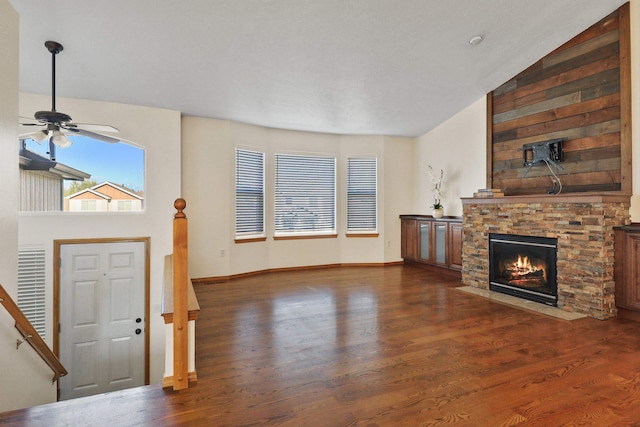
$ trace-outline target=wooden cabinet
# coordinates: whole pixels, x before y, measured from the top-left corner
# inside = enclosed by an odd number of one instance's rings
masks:
[[[401,215],[401,238],[402,258],[407,262],[414,262],[459,271],[462,267],[462,219],[457,217],[449,217],[436,219],[430,216],[414,215]]]
[[[640,320],[640,224],[636,223],[629,226],[615,228],[615,264],[614,273],[616,305],[619,309],[619,314],[625,310],[630,310],[637,313],[632,316],[636,320]]]
[[[454,269],[460,271],[462,270],[462,264],[463,228],[461,222],[449,222],[449,236],[448,240],[449,248],[449,268]]]
[[[419,232],[418,225],[417,221],[401,221],[401,254],[402,258],[416,260],[418,259],[418,242]]]

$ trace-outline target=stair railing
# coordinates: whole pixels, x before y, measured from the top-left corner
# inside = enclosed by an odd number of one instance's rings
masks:
[[[67,371],[53,352],[48,346],[36,330],[4,288],[0,284],[0,304],[4,306],[7,311],[15,321],[15,327],[22,337],[22,339],[16,339],[16,350],[18,350],[23,343],[26,341],[52,370],[54,374],[52,381],[54,382],[61,377],[67,375]]]

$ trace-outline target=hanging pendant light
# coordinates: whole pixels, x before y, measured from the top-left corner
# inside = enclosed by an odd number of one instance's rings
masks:
[[[48,131],[44,130],[31,134],[27,137],[33,140],[37,143],[40,144],[44,141],[48,139],[49,135],[48,136]]]
[[[53,131],[52,141],[53,143],[61,148],[66,148],[72,145],[72,143],[63,133],[58,130],[54,130],[56,131]]]

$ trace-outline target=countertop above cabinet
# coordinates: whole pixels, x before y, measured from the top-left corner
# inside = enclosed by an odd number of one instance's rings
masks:
[[[410,214],[412,215],[404,214],[399,216],[401,220],[412,220],[410,219],[419,220],[423,220],[443,222],[454,222],[462,224],[462,216],[445,216],[441,218],[435,218],[430,215]]]

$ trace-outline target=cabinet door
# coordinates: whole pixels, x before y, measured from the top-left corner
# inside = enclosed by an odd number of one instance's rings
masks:
[[[416,260],[418,259],[417,255],[418,247],[418,229],[416,220],[404,219],[401,222],[401,256],[403,259]]]
[[[462,270],[462,223],[449,223],[449,232],[448,239],[449,243],[448,262],[449,268],[456,270]]]
[[[421,261],[427,262],[431,262],[431,252],[432,254],[431,245],[431,221],[418,221],[419,235],[419,257]]]
[[[433,222],[433,244],[434,248],[433,253],[433,257],[432,261],[437,264],[446,265],[447,263],[447,230],[448,226],[446,222]]]
[[[621,307],[633,310],[640,310],[640,257],[640,234],[632,233],[627,233],[625,238],[624,268],[624,305]]]
[[[615,296],[616,306],[620,308],[625,308],[625,262],[624,258],[625,252],[626,234],[623,230],[615,229],[614,251],[615,255],[614,260],[614,270],[615,292]]]

